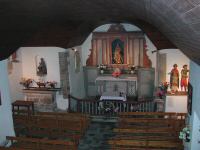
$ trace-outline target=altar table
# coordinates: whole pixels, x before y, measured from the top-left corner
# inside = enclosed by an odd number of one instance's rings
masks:
[[[104,92],[102,96],[100,98],[101,102],[102,100],[106,100],[121,101],[126,101],[126,94],[122,93],[121,94],[118,92]]]
[[[98,95],[103,95],[104,92],[122,92],[126,94],[128,96],[132,97],[136,97],[137,95],[137,77],[135,76],[124,77],[120,77],[116,78],[111,76],[100,76],[96,78],[95,82],[97,89]]]

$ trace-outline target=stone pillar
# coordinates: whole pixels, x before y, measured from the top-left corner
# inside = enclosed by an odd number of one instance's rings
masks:
[[[68,66],[69,64],[69,60],[68,56],[69,58],[69,53],[67,52],[59,52],[59,58],[60,72],[60,76],[61,90],[63,93],[63,98],[66,99],[67,99],[70,92],[69,76]]]

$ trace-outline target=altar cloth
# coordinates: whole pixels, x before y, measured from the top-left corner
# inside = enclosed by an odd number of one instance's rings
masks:
[[[100,98],[101,102],[102,100],[106,100],[121,101],[126,101],[127,99],[126,98],[126,94],[125,93],[115,92],[104,92]]]

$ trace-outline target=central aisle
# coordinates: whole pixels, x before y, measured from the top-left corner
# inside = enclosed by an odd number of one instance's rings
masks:
[[[114,128],[116,127],[116,123],[114,122],[110,122],[110,120],[101,120],[99,121],[92,121],[85,135],[80,141],[80,143],[78,147],[78,150],[109,150],[110,148],[108,144],[107,145],[107,141],[113,137],[114,136],[113,129]]]

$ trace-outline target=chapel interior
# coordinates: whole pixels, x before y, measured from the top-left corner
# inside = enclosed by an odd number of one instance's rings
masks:
[[[89,0],[85,2],[78,0],[66,2],[62,1],[25,1],[18,3],[14,0],[13,2],[1,1],[2,7],[0,30],[0,47],[0,150],[47,150],[91,150],[95,149],[104,150],[162,150],[199,150],[200,144],[200,113],[199,109],[200,71],[199,38],[200,38],[198,13],[200,0],[178,0],[166,1],[162,0],[136,1],[125,0],[124,2],[106,1],[95,1]]]

